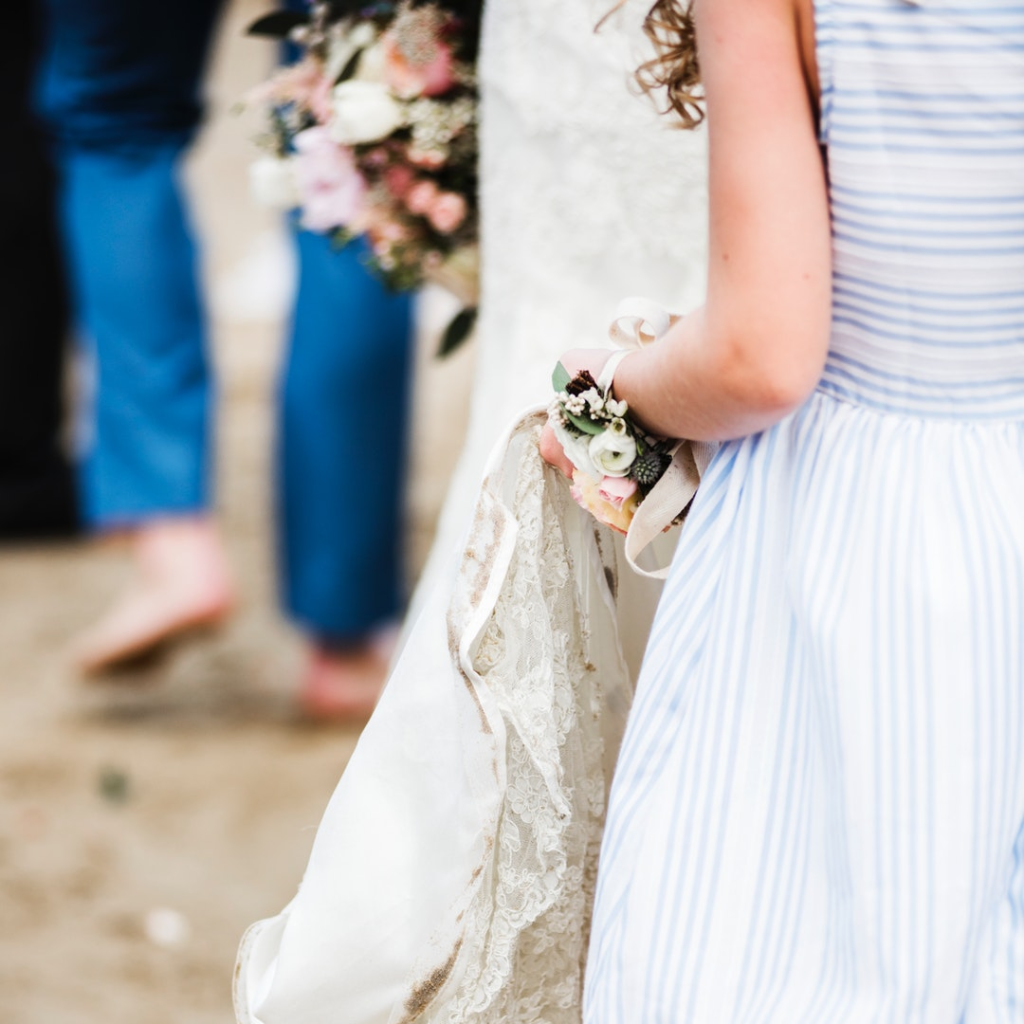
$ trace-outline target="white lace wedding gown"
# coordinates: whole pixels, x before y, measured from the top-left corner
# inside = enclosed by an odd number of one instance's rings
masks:
[[[594,35],[604,0],[489,0],[485,10],[482,80],[483,293],[477,374],[469,435],[401,656],[324,816],[300,890],[282,914],[253,926],[244,938],[236,974],[236,1008],[241,1024],[484,1024],[578,1024],[591,899],[608,782],[631,693],[630,662],[643,645],[657,594],[652,584],[620,573],[620,545],[574,505],[561,478],[542,464],[535,448],[543,416],[522,408],[547,402],[552,364],[564,348],[601,344],[619,298],[641,292],[683,311],[703,297],[706,224],[703,139],[671,130],[629,86],[629,73],[641,57],[643,3],[631,2]]]

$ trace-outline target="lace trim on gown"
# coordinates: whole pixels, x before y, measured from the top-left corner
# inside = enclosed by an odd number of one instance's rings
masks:
[[[561,477],[541,461],[537,444],[545,413],[537,409],[523,418],[496,449],[456,571],[425,608],[326,813],[299,893],[280,916],[250,928],[239,955],[235,1008],[242,1024],[318,1024],[343,1017],[347,1024],[578,1024],[592,901],[607,789],[630,699],[631,682],[618,637],[619,556],[608,532],[574,504]]]
[[[504,738],[504,759],[497,772],[504,777],[493,842],[477,880],[478,888],[466,912],[452,984],[421,1016],[395,1018],[467,1024],[480,1021],[534,1024],[578,1021],[583,969],[605,802],[604,743],[600,726],[604,701],[590,615],[577,578],[580,560],[596,560],[603,570],[592,581],[604,589],[616,568],[605,562],[592,531],[580,535],[578,511],[565,501],[565,487],[546,487],[544,466],[536,456],[523,458],[513,505],[517,525],[516,551],[484,631],[466,663],[466,681],[477,693],[489,727]],[[481,530],[479,520],[468,542],[460,583],[467,605],[483,567],[472,558]],[[534,423],[522,438],[535,446],[540,427]],[[457,622],[462,613],[458,595],[451,618]],[[610,592],[601,608],[610,607]]]

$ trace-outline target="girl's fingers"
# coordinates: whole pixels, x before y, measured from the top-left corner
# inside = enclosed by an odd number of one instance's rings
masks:
[[[567,457],[550,424],[545,424],[539,443],[540,452],[543,459],[555,468],[561,471],[571,481],[574,467]]]

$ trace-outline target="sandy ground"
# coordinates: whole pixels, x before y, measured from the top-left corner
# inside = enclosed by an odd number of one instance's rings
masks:
[[[221,505],[242,594],[240,611],[221,633],[184,645],[115,683],[83,685],[68,668],[67,643],[116,592],[126,570],[125,552],[115,544],[0,549],[0,1024],[229,1024],[231,967],[240,933],[251,921],[276,912],[293,894],[323,809],[358,737],[357,729],[307,726],[297,719],[290,701],[302,649],[275,611],[269,524],[269,472],[272,389],[288,295],[288,259],[276,218],[252,206],[244,183],[253,122],[230,112],[237,99],[263,75],[273,57],[270,47],[242,36],[242,29],[270,3],[235,0],[226,17],[213,71],[210,122],[190,167],[199,227],[206,240],[206,265],[223,402],[219,441]],[[422,563],[461,437],[473,353],[468,349],[444,364],[433,363],[427,336],[421,342],[409,523],[413,577]]]

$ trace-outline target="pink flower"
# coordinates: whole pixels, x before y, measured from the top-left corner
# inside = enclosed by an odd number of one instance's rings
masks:
[[[390,159],[388,149],[383,146],[378,146],[362,156],[362,165],[377,169],[386,167]]]
[[[609,500],[605,496],[604,485],[611,478],[605,477],[600,481],[579,470],[574,470],[570,492],[575,501],[599,521],[620,533],[625,534],[639,505],[634,483],[633,493],[622,498]]]
[[[322,67],[317,61],[307,58],[295,64],[278,71],[271,79],[250,91],[247,97],[248,102],[293,103],[310,111],[319,123],[326,123],[332,116],[331,100],[332,83],[323,73]]]
[[[324,76],[320,76],[319,80],[315,83],[309,95],[308,102],[309,107],[319,124],[327,124],[334,115],[333,98],[333,84]]]
[[[412,185],[408,190],[405,197],[405,203],[410,212],[419,215],[428,215],[440,193],[435,183],[428,180],[421,180]]]
[[[635,480],[625,477],[616,477],[604,476],[600,482],[598,492],[601,499],[612,505],[617,509],[621,509],[624,502],[636,493],[638,486]]]
[[[433,227],[442,234],[449,234],[458,228],[466,218],[467,206],[465,199],[460,194],[449,192],[442,192],[436,196],[427,211],[427,217]]]
[[[437,40],[430,41],[417,48],[416,54],[412,55],[401,45],[393,33],[386,33],[382,39],[385,80],[397,95],[404,98],[423,96],[431,97],[445,93],[455,84],[454,59],[451,48],[444,42]]]
[[[314,127],[300,132],[294,137],[296,182],[302,199],[302,226],[309,230],[320,233],[341,226],[356,228],[364,209],[366,185],[354,162],[351,152],[333,141],[326,128]]]
[[[397,221],[380,218],[374,226],[374,236],[382,242],[393,243],[408,241],[410,236],[406,227]]]
[[[362,225],[377,254],[389,250],[394,244],[408,242],[412,236],[407,224],[403,222],[391,206],[376,204],[368,207],[362,220]]]
[[[383,179],[386,188],[396,199],[404,200],[416,181],[415,175],[411,169],[403,165],[394,165],[384,170]]]
[[[410,148],[407,153],[407,158],[409,162],[418,167],[428,170],[436,170],[443,166],[446,161],[446,157],[439,152],[427,150],[419,150]]]

